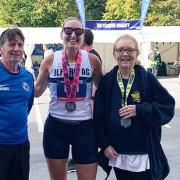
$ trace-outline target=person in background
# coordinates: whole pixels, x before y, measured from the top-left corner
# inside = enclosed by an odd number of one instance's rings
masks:
[[[96,132],[96,136],[98,145],[101,150],[99,154],[99,163],[107,173],[108,176],[112,167],[114,169],[117,180],[162,180],[166,178],[169,172],[169,165],[160,143],[161,139],[161,127],[171,121],[174,115],[175,101],[173,97],[169,93],[154,76],[153,74],[146,70],[140,65],[136,65],[139,53],[138,43],[136,39],[129,34],[118,37],[113,46],[113,54],[117,64],[114,68],[101,79],[95,96],[94,113],[94,121]]]
[[[34,94],[34,82],[32,74],[19,64],[24,52],[24,36],[20,29],[16,28],[6,29],[0,36],[0,53],[2,57],[0,64],[0,124],[0,180],[11,180],[15,179],[22,180],[29,180],[29,159],[30,155],[29,154],[30,146],[28,138],[27,121],[27,117],[30,111],[33,104]]]
[[[156,63],[155,69],[155,73],[154,73],[156,77],[159,73],[158,74],[160,67],[160,66],[162,63],[161,58],[161,54],[159,50],[159,48],[157,45],[154,49],[154,60]]]
[[[161,63],[161,53],[160,55],[159,47],[157,45],[154,49],[154,60],[158,62],[156,63],[159,64]]]
[[[53,54],[54,53],[53,49],[49,49],[49,45],[47,44],[43,44],[44,56],[44,58],[48,56],[49,54]]]
[[[84,34],[84,40],[82,45],[82,49],[86,50],[86,51],[95,55],[99,58],[100,62],[102,63],[102,62],[101,58],[99,54],[93,47],[94,36],[92,31],[91,30],[91,29],[86,28]]]
[[[46,120],[44,129],[43,140],[43,147],[48,167],[51,180],[67,179],[67,162],[69,154],[70,144],[72,148],[72,157],[74,161],[77,174],[78,180],[95,180],[97,168],[97,148],[93,125],[91,103],[92,84],[98,85],[99,81],[102,76],[102,71],[99,59],[94,55],[80,49],[83,39],[84,30],[81,21],[74,17],[70,17],[65,20],[62,28],[61,37],[63,41],[64,47],[63,49],[47,56],[42,62],[40,68],[39,75],[35,83],[35,96],[37,97],[41,96],[49,84],[50,93],[49,114]]]
[[[147,70],[151,72],[152,74],[154,70],[153,70],[155,62],[154,64],[154,52],[155,51],[151,50],[148,56],[148,61],[149,59],[148,63],[148,67]]]
[[[86,28],[84,32],[84,40],[82,44],[81,49],[86,50],[88,52],[93,54],[97,56],[101,63],[102,63],[102,62],[101,58],[99,54],[93,47],[94,36],[92,31],[91,30],[91,29]],[[70,159],[68,162],[68,172],[72,172],[76,170],[75,169],[73,159]],[[93,99],[95,94],[96,88],[93,84],[92,100],[91,102],[92,108],[93,110]]]
[[[84,34],[84,40],[81,48],[92,54],[96,55],[100,61],[101,63],[102,66],[102,61],[100,56],[99,54],[93,47],[94,36],[92,31],[90,30],[92,29],[86,28]],[[92,101],[94,99],[95,91],[96,91],[96,87],[93,85],[92,97]],[[91,103],[92,105],[92,110],[93,108],[93,102]]]
[[[161,64],[161,55],[159,49],[159,47],[157,46],[153,49],[155,50],[151,52],[149,56],[150,62],[150,66],[152,70],[152,72],[154,75],[155,76],[159,75],[158,74],[158,71]]]

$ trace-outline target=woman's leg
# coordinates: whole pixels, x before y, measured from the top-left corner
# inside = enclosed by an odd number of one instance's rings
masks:
[[[94,180],[96,179],[97,165],[96,163],[92,163],[90,164],[76,164],[75,166],[77,174],[78,180]]]
[[[48,168],[50,177],[51,180],[66,180],[67,178],[67,161],[69,153],[69,144],[66,138],[66,132],[68,127],[63,123],[50,116],[48,116],[48,117],[45,124],[43,138],[43,143],[44,155],[45,155]]]
[[[46,160],[49,172],[50,178],[52,180],[67,180],[67,159],[52,159],[46,158]]]
[[[94,180],[96,179],[97,165],[97,155],[98,151],[96,143],[95,134],[94,136],[93,122],[92,120],[89,120],[82,122],[71,130],[72,134],[73,132],[73,137],[71,137],[72,141],[72,156],[74,161],[77,174],[78,180]]]

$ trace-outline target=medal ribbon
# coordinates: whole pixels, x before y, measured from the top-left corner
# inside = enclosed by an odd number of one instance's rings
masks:
[[[71,85],[70,80],[68,74],[69,74],[68,71],[68,64],[66,58],[65,52],[66,51],[62,50],[62,68],[64,77],[64,81],[66,92],[66,96],[68,97],[64,98],[60,98],[60,99],[68,102],[72,102],[76,100],[78,99],[76,99],[75,100],[77,89],[77,87],[79,83],[79,76],[81,63],[82,59],[82,55],[80,49],[78,52],[77,56],[77,60],[75,64],[74,77]],[[80,100],[82,100],[82,98],[78,98],[79,101]]]
[[[126,89],[125,89],[122,78],[121,72],[118,70],[117,77],[118,84],[121,92],[122,94],[122,106],[126,106],[127,104],[127,99],[129,95],[134,79],[135,75],[135,73],[134,68],[131,72],[130,77],[129,77]]]

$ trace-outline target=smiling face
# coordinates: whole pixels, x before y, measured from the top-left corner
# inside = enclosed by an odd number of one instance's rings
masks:
[[[118,63],[120,70],[125,71],[129,70],[130,71],[134,66],[137,61],[137,58],[139,54],[138,45],[136,40],[132,37],[128,35],[124,35],[126,36],[121,37],[116,41],[114,45],[113,54]]]
[[[21,37],[17,35],[13,39],[9,40],[7,39],[4,43],[0,48],[3,62],[8,65],[11,66],[17,65],[20,61],[22,58],[24,50],[23,48],[24,46],[24,42],[21,38]]]
[[[72,18],[65,21],[62,32],[61,33],[61,37],[63,41],[64,47],[66,49],[79,49],[83,41],[83,35],[84,31],[81,23],[78,19],[74,18]]]

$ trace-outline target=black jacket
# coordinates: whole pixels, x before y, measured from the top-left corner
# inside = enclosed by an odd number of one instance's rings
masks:
[[[161,145],[160,143],[161,139],[161,126],[167,123],[172,119],[174,115],[174,111],[175,103],[174,99],[167,91],[151,73],[147,71],[141,66],[137,65],[134,69],[135,69],[135,78],[139,80],[139,86],[141,86],[142,91],[141,93],[142,103],[136,105],[136,114],[145,121],[145,128],[147,147],[149,157],[150,161],[150,169],[153,180],[162,180],[168,175],[169,171],[169,166]],[[112,102],[112,92],[113,83],[115,83],[117,75],[118,66],[115,66],[110,72],[103,76],[101,80],[98,88],[96,92],[94,106],[94,120],[98,145],[99,148],[101,148],[101,152],[99,154],[99,164],[107,173],[108,176],[111,169],[108,165],[108,159],[104,155],[104,151],[111,143],[109,139],[107,123],[108,124],[110,110],[110,106]]]

